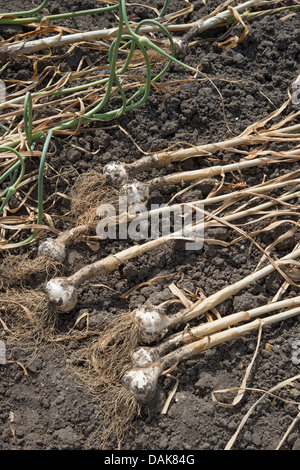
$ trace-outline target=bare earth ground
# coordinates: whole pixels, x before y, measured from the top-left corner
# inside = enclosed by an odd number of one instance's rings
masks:
[[[287,90],[299,73],[300,13],[288,16],[285,11],[274,15],[260,18],[249,23],[249,33],[243,42],[234,49],[225,50],[218,47],[216,39],[225,32],[221,29],[212,30],[204,36],[212,41],[203,41],[192,47],[184,60],[214,79],[224,101],[224,114],[219,94],[207,79],[186,83],[174,94],[162,94],[153,89],[150,97],[143,106],[113,122],[94,125],[81,135],[67,139],[55,139],[56,153],[51,159],[51,168],[62,176],[55,179],[48,178],[45,183],[46,198],[55,191],[69,194],[77,176],[90,170],[101,171],[104,165],[111,161],[131,162],[142,156],[137,146],[146,152],[156,152],[181,141],[199,145],[223,140],[241,132],[248,126],[280,106],[287,98]],[[246,413],[264,391],[299,373],[299,366],[292,362],[292,342],[300,339],[298,317],[264,329],[257,357],[247,383],[250,389],[238,405],[228,408],[212,402],[212,391],[239,387],[255,350],[257,333],[251,334],[180,364],[166,377],[160,380],[158,394],[154,403],[144,408],[121,445],[124,450],[223,450]],[[29,341],[28,348],[15,344],[7,349],[7,359],[12,361],[0,367],[0,450],[85,450],[98,448],[97,432],[101,432],[101,404],[88,390],[84,383],[75,379],[70,366],[81,341],[68,339],[60,343],[46,345],[33,354]],[[75,320],[87,312],[91,328],[121,311],[132,310],[147,301],[155,305],[174,297],[169,289],[170,278],[139,287],[126,299],[121,296],[131,288],[158,276],[181,273],[174,277],[187,292],[196,293],[199,289],[207,296],[224,286],[249,274],[261,259],[261,253],[250,242],[244,241],[227,247],[205,244],[201,251],[186,251],[183,243],[179,241],[128,262],[117,272],[84,285],[80,290],[78,306],[69,314],[62,315],[59,327],[62,334],[74,327],[79,332],[86,329],[86,315],[78,324]],[[294,386],[280,391],[279,396],[287,401],[268,396],[256,407],[242,429],[233,447],[238,450],[272,450],[276,447],[298,412],[297,404],[300,400],[300,384],[295,380]],[[272,299],[284,281],[278,273],[239,293],[218,307],[221,315],[265,304]],[[65,273],[70,273],[90,262],[130,246],[130,241],[104,242],[98,250],[93,250],[84,243],[77,243],[69,250]],[[77,18],[60,23],[82,30],[98,29],[116,24],[113,15]],[[32,64],[19,58],[11,61],[2,74],[1,79],[18,78],[28,81],[32,75]],[[273,178],[286,169],[281,165],[245,172],[248,184],[258,184],[264,177]],[[193,0],[194,12],[183,19],[189,22],[204,16],[215,8],[219,2],[208,0],[206,5],[200,0]],[[64,62],[64,70],[75,70],[86,51],[77,46]],[[282,447],[286,450],[300,450],[300,428],[297,424]],[[189,200],[206,197],[211,189],[209,183],[204,183],[184,195]],[[0,0],[0,12],[30,8],[31,2],[17,0],[9,4]],[[279,258],[292,249],[299,238],[299,231],[275,249]],[[167,202],[179,189],[172,186],[154,194],[152,202]],[[186,79],[190,73],[175,64],[164,80]],[[212,164],[203,157],[182,163],[183,170],[200,168]],[[145,181],[153,176],[175,172],[180,166],[174,163],[171,167],[147,172],[140,177]],[[175,382],[178,378],[178,387],[166,414],[159,413]],[[82,0],[69,2],[71,10],[93,8],[96,2]],[[267,246],[281,234],[279,230],[257,238],[263,247]],[[69,211],[69,200],[62,198],[53,210],[62,215]],[[65,11],[65,3],[54,0],[49,3],[49,11],[55,13]],[[228,241],[233,235],[228,228],[218,229],[218,238]],[[0,27],[0,33],[5,39],[18,32],[11,27]],[[231,403],[235,392],[217,396],[219,400]],[[299,287],[289,286],[286,296],[299,295]],[[170,11],[181,9],[183,1],[170,2]],[[135,6],[134,15],[142,17],[144,9]],[[33,244],[30,249],[34,255],[38,244]],[[112,442],[107,449],[116,449],[117,444]],[[52,60],[46,58],[41,64],[45,65]]]

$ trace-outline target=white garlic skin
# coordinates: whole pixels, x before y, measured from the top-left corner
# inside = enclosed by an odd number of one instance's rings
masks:
[[[152,308],[143,306],[135,311],[135,316],[138,321],[140,325],[139,332],[139,341],[144,344],[149,344],[158,340],[162,338],[165,334],[170,323],[170,322],[167,316],[160,312],[158,308]]]
[[[182,38],[173,38],[174,47],[175,51],[175,57],[178,59],[183,59],[189,52],[189,46],[187,41]]]
[[[123,163],[113,162],[106,165],[105,166],[103,170],[103,175],[105,176],[107,184],[113,187],[118,187],[118,188],[125,184],[128,180],[128,175]]]
[[[43,256],[49,259],[51,259],[55,261],[62,262],[65,260],[66,256],[66,248],[64,244],[56,240],[48,238],[49,239],[47,239],[41,243],[38,249],[38,256]]]
[[[159,355],[157,351],[156,352],[153,348],[141,347],[140,347],[133,353],[131,358],[132,364],[134,368],[143,367],[149,366],[159,359]]]
[[[71,285],[67,283],[65,278],[55,278],[47,282],[45,290],[49,298],[49,302],[55,305],[58,311],[65,313],[70,312],[76,306],[77,302],[77,292],[76,288]]]
[[[157,388],[157,382],[160,374],[160,370],[158,366],[152,366],[147,368],[133,369],[126,372],[123,377],[123,382],[124,386],[134,394],[138,402],[142,404],[147,404],[151,402],[155,396]]]

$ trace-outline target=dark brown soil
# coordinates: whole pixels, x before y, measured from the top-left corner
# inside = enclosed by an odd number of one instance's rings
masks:
[[[239,46],[226,50],[218,47],[218,39],[225,33],[223,28],[214,29],[203,35],[203,40],[191,48],[184,62],[198,68],[213,80],[220,93],[205,79],[184,84],[173,94],[152,90],[150,98],[141,107],[111,123],[93,124],[83,133],[70,139],[55,139],[56,151],[50,165],[61,177],[45,182],[45,198],[55,191],[68,194],[78,175],[91,170],[102,171],[104,165],[112,161],[132,162],[142,156],[140,149],[146,152],[160,151],[178,142],[187,142],[194,145],[216,142],[239,134],[248,126],[270,113],[287,99],[287,90],[299,74],[300,14],[288,15],[287,10],[249,22],[249,33]],[[247,383],[248,390],[239,405],[224,407],[213,402],[211,392],[240,386],[256,347],[257,334],[253,333],[180,364],[159,382],[159,390],[155,401],[143,409],[122,443],[123,450],[223,450],[249,409],[262,394],[261,390],[267,390],[284,380],[299,374],[299,366],[292,362],[292,342],[299,340],[299,322],[297,318],[264,329],[257,357]],[[101,403],[73,373],[69,367],[78,350],[94,338],[80,340],[73,339],[46,345],[33,354],[30,346],[14,344],[7,349],[8,364],[0,366],[0,450],[85,450],[98,448],[97,432],[101,432]],[[78,305],[70,314],[61,316],[59,327],[62,335],[75,326],[75,332],[85,332],[86,316],[77,324],[76,320],[84,313],[88,313],[90,327],[97,328],[103,320],[111,318],[120,311],[130,311],[146,302],[157,305],[174,297],[169,288],[170,279],[178,281],[182,277],[181,286],[191,293],[197,293],[199,289],[207,296],[252,272],[261,258],[261,252],[248,241],[242,241],[227,247],[205,244],[201,251],[186,251],[183,242],[178,241],[132,260],[108,277],[104,276],[81,287]],[[300,402],[300,382],[295,381],[292,387],[286,387],[277,394],[286,401],[269,396],[259,403],[242,429],[233,447],[239,450],[271,450],[275,448],[299,411],[296,402]],[[268,303],[283,283],[281,276],[276,273],[243,291],[218,307],[221,316]],[[104,242],[96,252],[84,243],[77,243],[70,248],[65,269],[66,275],[89,263],[130,246],[130,240]],[[115,25],[114,15],[102,17],[94,15],[58,23],[81,30],[99,29]],[[155,176],[212,165],[208,159],[197,158],[159,170],[145,172],[139,178],[144,181]],[[0,77],[6,81],[11,77],[29,80],[32,75],[32,63],[19,58],[11,61]],[[248,184],[258,184],[265,177],[271,179],[292,168],[283,164],[244,172]],[[179,21],[191,22],[211,12],[220,2],[193,0],[194,11]],[[86,51],[78,45],[64,63],[65,70],[75,70]],[[284,450],[300,450],[300,429],[298,423],[283,445]],[[154,193],[151,203],[167,203],[179,188],[170,187]],[[183,196],[191,200],[206,197],[212,188],[209,183],[203,183]],[[190,72],[174,64],[163,80],[183,80],[190,76]],[[30,8],[31,2],[17,0],[11,3],[0,1],[0,12]],[[299,237],[299,231],[284,243],[276,247],[276,256],[280,257],[292,250]],[[175,277],[140,286],[126,300],[122,295],[130,289],[158,276],[171,275]],[[71,205],[69,199],[60,199],[52,210],[62,215],[68,213]],[[235,236],[226,227],[206,236],[230,241]],[[72,10],[94,8],[98,2],[81,0],[69,3]],[[175,382],[178,378],[178,387],[166,414],[161,414],[162,407]],[[264,248],[280,235],[281,226],[277,231],[261,236],[258,240]],[[64,12],[64,2],[52,0],[48,8],[51,13]],[[23,28],[0,27],[0,35],[7,39]],[[178,0],[170,3],[169,11],[176,11],[185,4]],[[132,14],[141,19],[144,14],[143,7],[134,7]],[[299,287],[289,286],[286,296],[299,295]],[[235,392],[216,396],[229,404]],[[230,161],[236,157],[225,153],[217,158]],[[30,253],[36,255],[37,242],[30,246]],[[117,442],[111,442],[107,449],[117,449]],[[59,229],[64,227],[62,222],[56,222]],[[78,147],[85,148],[89,153],[81,152]],[[49,58],[39,64],[45,66]],[[27,369],[27,377],[20,363]]]

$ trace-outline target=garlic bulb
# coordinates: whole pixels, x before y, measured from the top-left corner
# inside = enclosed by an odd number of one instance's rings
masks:
[[[75,287],[68,283],[67,278],[54,278],[46,284],[45,290],[49,298],[49,302],[54,304],[60,312],[64,313],[69,312],[76,306],[77,302],[77,291]]]
[[[170,323],[170,321],[167,316],[160,312],[158,308],[150,307],[143,306],[135,311],[135,316],[139,323],[140,328],[139,331],[139,340],[141,343],[148,344],[158,340],[164,336]]]
[[[106,165],[105,166],[103,170],[103,175],[105,176],[107,184],[113,187],[118,187],[118,188],[125,184],[128,180],[128,175],[124,165],[121,163],[113,162]]]
[[[160,375],[160,368],[157,366],[153,366],[143,369],[133,369],[126,372],[123,377],[123,382],[124,386],[134,394],[139,403],[144,404],[150,403],[153,399],[156,393],[157,387],[157,382]]]
[[[183,59],[189,52],[189,46],[187,41],[182,38],[181,38],[175,37],[177,38],[173,38],[173,40],[175,51],[175,57],[178,59]]]
[[[63,262],[66,256],[66,249],[65,245],[57,240],[51,239],[52,238],[47,238],[46,240],[41,243],[38,249],[38,256],[45,256],[46,258],[54,260],[59,262]]]

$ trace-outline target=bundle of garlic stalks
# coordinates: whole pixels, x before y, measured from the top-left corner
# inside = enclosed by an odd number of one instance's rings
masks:
[[[114,204],[122,196],[127,197],[127,202],[136,205],[141,202],[146,205],[154,192],[166,186],[198,185],[199,188],[209,180],[214,187],[209,196],[201,201],[191,201],[197,205],[207,206],[219,203],[224,210],[241,198],[251,197],[251,193],[264,194],[288,184],[292,187],[294,177],[297,184],[297,173],[284,174],[270,182],[264,181],[255,187],[248,184],[241,175],[248,169],[266,168],[288,163],[287,168],[299,159],[299,149],[297,144],[299,140],[299,111],[290,109],[291,100],[290,96],[279,108],[263,119],[254,123],[237,136],[223,141],[199,146],[178,145],[154,154],[148,154],[131,164],[121,163],[112,163],[103,168],[103,173],[92,172],[79,178],[71,193],[72,199],[70,216],[59,216],[60,220],[65,218],[71,228],[61,234],[55,226],[55,214],[50,212],[53,202],[51,197],[49,212],[45,210],[42,191],[43,185],[43,171],[34,171],[27,175],[23,173],[13,183],[15,202],[12,208],[6,198],[11,192],[4,190],[2,206],[4,213],[0,220],[1,236],[1,249],[6,250],[17,246],[18,237],[30,232],[29,237],[18,245],[26,244],[46,232],[60,235],[56,238],[52,236],[40,244],[40,254],[61,262],[65,259],[67,247],[73,242],[81,238],[94,236],[98,222],[97,209],[102,204]],[[198,170],[173,173],[161,178],[153,178],[146,182],[138,181],[139,174],[154,168],[164,168],[193,158],[200,159],[203,167]],[[0,154],[4,171],[0,181],[5,181],[5,176],[19,161],[16,155],[10,156],[11,148]],[[36,154],[45,162],[46,156],[50,154],[48,147],[51,137],[50,132],[42,152],[36,151],[25,152],[23,156]],[[116,207],[117,218],[112,222],[117,225],[120,220],[127,224],[137,216],[133,214],[120,213]],[[31,195],[38,185],[39,201],[37,215]],[[226,181],[225,175],[234,175],[235,181]],[[18,215],[18,211],[25,208],[28,215]],[[223,160],[217,160],[220,153],[226,154]],[[169,200],[169,209],[174,208]],[[285,145],[283,152],[281,145]],[[219,208],[216,213],[220,214]]]
[[[281,113],[286,110],[290,102],[288,99],[280,109],[246,129],[242,135],[224,142],[158,154],[166,161],[166,156],[177,159],[179,153],[181,159],[211,155],[224,150],[238,155],[242,154],[242,158],[234,163],[210,166],[196,171],[177,173],[142,184],[142,188],[160,187],[169,183],[174,185],[192,181],[200,187],[209,181],[213,188],[207,198],[183,204],[196,214],[201,214],[200,222],[188,225],[176,232],[165,234],[159,232],[150,240],[138,245],[135,244],[117,254],[110,255],[66,278],[55,278],[50,280],[45,289],[52,303],[56,304],[61,311],[68,312],[76,306],[79,288],[91,278],[107,274],[115,270],[128,261],[165,245],[177,239],[194,239],[204,234],[209,229],[224,226],[237,235],[229,244],[237,243],[244,238],[254,243],[253,237],[272,230],[287,223],[291,226],[288,235],[296,232],[298,225],[299,169],[288,168],[299,160],[300,154],[297,142],[300,137],[298,124],[293,124],[293,120],[297,120],[299,113],[294,111],[282,118]],[[7,259],[4,278],[10,278],[12,286],[14,276],[28,265],[27,274],[45,270],[50,271],[62,265],[69,245],[83,236],[101,242],[98,224],[104,222],[105,227],[114,231],[121,225],[128,227],[132,221],[138,226],[149,220],[156,221],[161,217],[181,209],[181,203],[171,204],[144,212],[131,212],[126,205],[125,211],[114,215],[101,221],[96,217],[98,208],[101,203],[107,208],[107,198],[101,199],[110,192],[101,185],[102,175],[92,174],[92,186],[89,182],[90,176],[84,177],[79,185],[78,197],[73,196],[73,204],[85,209],[84,216],[88,213],[92,213],[91,220],[86,224],[75,223],[75,226],[58,236],[46,239],[39,245],[39,256],[35,259],[21,259],[22,268],[16,269],[17,260],[14,256]],[[279,163],[285,165],[282,175],[253,186],[248,186],[243,175],[248,168],[277,167]],[[123,185],[132,208],[139,205],[139,182]],[[280,151],[268,150],[267,144],[290,144],[295,142],[297,144],[290,150]],[[225,241],[205,238],[205,242],[226,246]],[[275,245],[271,244],[264,250],[260,249],[266,259]],[[128,186],[136,189],[130,193],[138,199],[133,200],[129,198]],[[94,204],[93,208],[86,211],[85,200]],[[141,196],[147,201],[150,191],[144,191]],[[145,168],[144,163],[147,157],[141,159],[141,167]],[[266,125],[273,120],[277,121],[266,129]],[[226,175],[236,178],[227,182]],[[247,143],[251,151],[244,150]],[[80,222],[80,214],[76,213],[77,217]],[[221,179],[212,178],[220,175]],[[134,166],[139,166],[137,161]]]

